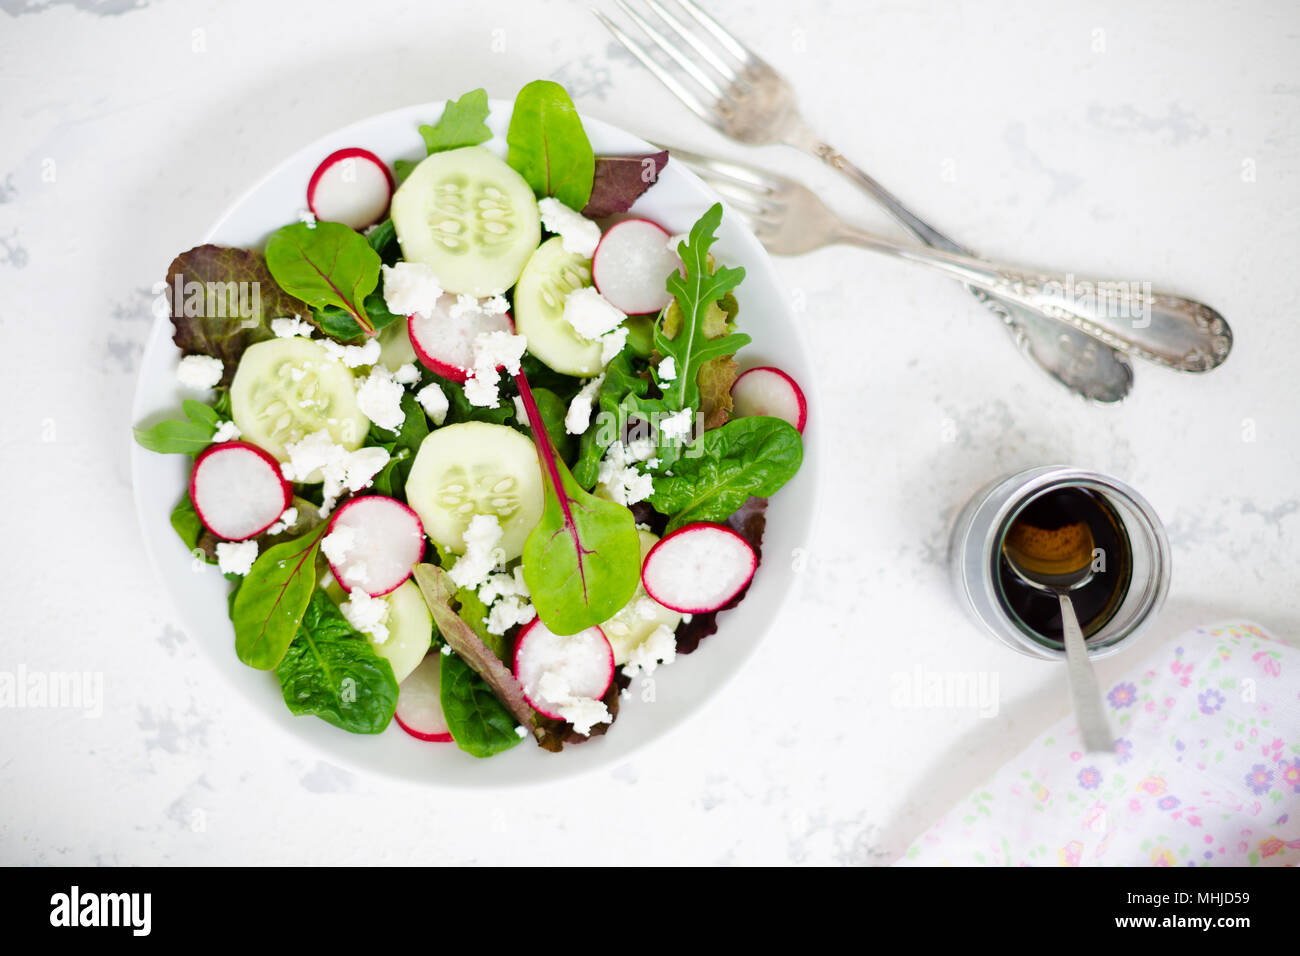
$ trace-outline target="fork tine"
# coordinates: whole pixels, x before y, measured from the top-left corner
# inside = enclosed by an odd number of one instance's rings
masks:
[[[692,17],[715,37],[721,45],[740,61],[742,65],[748,66],[760,59],[753,54],[733,36],[724,29],[711,17],[701,9],[691,0],[677,0],[678,4],[686,10]]]
[[[780,181],[770,175],[749,167],[670,147],[669,152],[685,164],[695,169],[703,175],[704,170],[713,175],[730,181],[749,190],[767,195],[774,193],[781,185]]]
[[[646,51],[640,44],[633,40],[600,11],[593,8],[593,12],[619,42],[630,52],[686,106],[699,117],[715,128],[720,128],[720,123],[716,114],[693,93],[689,91],[670,73],[662,68]]]
[[[777,211],[769,204],[764,202],[763,198],[726,180],[716,178],[702,171],[697,171],[704,181],[727,200],[729,204],[738,210],[758,218],[770,218]]]
[[[692,31],[686,29],[678,19],[655,0],[646,0],[648,6],[669,28],[694,49],[696,53],[716,70],[729,82],[733,83],[739,81],[739,76],[735,69],[724,61]]]
[[[669,41],[644,18],[634,10],[626,0],[617,0],[619,6],[646,35],[680,67],[717,100],[724,100],[724,91],[713,79]]]

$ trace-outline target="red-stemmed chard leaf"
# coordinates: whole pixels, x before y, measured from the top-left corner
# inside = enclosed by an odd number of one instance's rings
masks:
[[[542,623],[556,634],[569,635],[604,622],[627,604],[633,596],[640,578],[640,545],[634,517],[626,507],[594,496],[580,487],[554,449],[524,372],[514,375],[529,420],[546,487],[544,514],[524,545],[523,575]]]

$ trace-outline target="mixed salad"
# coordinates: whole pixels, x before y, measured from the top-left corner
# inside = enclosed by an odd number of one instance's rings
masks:
[[[715,204],[682,236],[627,212],[663,170],[669,155],[595,156],[568,94],[554,82],[525,85],[514,103],[504,161],[487,149],[489,104],[483,89],[449,102],[437,124],[419,127],[429,156],[393,167],[362,147],[332,153],[306,184],[308,208],[256,250],[202,245],[175,258],[167,282],[185,417],[134,430],[139,444],[152,451],[193,456],[189,487],[170,516],[177,534],[195,556],[218,567],[233,586],[228,605],[240,661],[277,676],[287,707],[354,733],[380,733],[393,721],[410,734],[487,758],[529,739],[551,752],[608,730],[631,680],[688,653],[716,629],[716,614],[741,600],[759,563],[765,504],[800,468],[806,405],[797,384],[777,368],[739,370],[736,289],[745,271],[715,262],[710,252],[723,211]]]

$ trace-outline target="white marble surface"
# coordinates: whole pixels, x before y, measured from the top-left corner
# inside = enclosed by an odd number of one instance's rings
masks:
[[[708,6],[796,81],[812,124],[939,226],[990,255],[1166,285],[1212,302],[1234,323],[1237,349],[1225,368],[1202,378],[1141,367],[1134,395],[1119,408],[1085,408],[1013,353],[1004,333],[962,291],[918,269],[842,248],[777,263],[812,344],[825,353],[819,408],[835,439],[823,518],[800,590],[744,672],[691,722],[611,771],[535,789],[467,794],[418,789],[327,764],[287,735],[269,735],[175,624],[147,566],[130,499],[128,411],[154,282],[248,183],[301,143],[364,115],[481,86],[503,98],[539,75],[569,84],[581,109],[649,136],[719,152],[735,149],[707,131],[611,42],[583,3],[104,2],[3,0],[0,4],[0,358],[3,624],[0,669],[101,672],[105,706],[98,720],[68,710],[0,709],[0,863],[881,863],[895,857],[930,821],[1066,709],[1063,674],[981,640],[952,604],[943,565],[947,523],[968,492],[992,475],[1055,459],[1096,467],[1134,483],[1166,519],[1177,565],[1168,607],[1149,643],[1101,667],[1112,678],[1187,626],[1243,614],[1299,638],[1300,453],[1293,364],[1300,345],[1293,286],[1300,241],[1300,9],[1289,3],[850,2],[785,4],[713,0]],[[892,706],[893,676],[917,669],[997,675],[998,713]],[[867,201],[804,158],[769,148],[752,157],[810,179],[857,221],[897,233]]]

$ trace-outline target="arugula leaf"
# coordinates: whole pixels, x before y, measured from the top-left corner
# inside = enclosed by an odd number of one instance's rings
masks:
[[[132,428],[137,443],[149,451],[162,454],[172,454],[179,453],[196,455],[209,445],[217,429],[219,418],[217,412],[212,407],[193,399],[185,399],[182,403],[182,408],[188,420],[173,419],[163,421],[150,428]]]
[[[448,574],[436,565],[421,563],[414,568],[413,577],[430,610],[438,631],[455,653],[442,659],[441,701],[450,732],[459,747],[474,756],[486,757],[515,745],[520,739],[513,728],[520,724],[538,736],[537,714],[528,703],[520,683],[451,605],[457,591]]]
[[[796,429],[783,420],[766,416],[754,416],[736,419],[718,428],[706,432],[690,445],[674,465],[673,475],[661,474],[656,477],[650,502],[657,511],[672,516],[665,531],[670,532],[686,524],[701,521],[720,522],[732,515],[751,497],[768,497],[780,489],[800,468],[803,451],[801,437]]]
[[[507,136],[507,163],[524,177],[538,197],[552,196],[575,211],[586,206],[592,191],[595,165],[595,157],[575,107],[564,87],[551,81],[536,80],[523,87],[516,98]]]
[[[620,419],[622,403],[629,397],[638,398],[646,395],[650,383],[635,372],[629,351],[625,349],[614,358],[605,369],[605,379],[598,390],[595,408],[598,416],[603,416],[603,422],[596,423],[580,436],[578,457],[573,467],[573,475],[578,484],[589,490],[596,484],[600,463],[610,443],[621,435],[627,422]]]
[[[316,585],[316,555],[328,525],[324,524],[304,535],[275,546],[260,554],[239,588],[231,607],[231,618],[235,630],[237,655],[242,662],[257,669],[270,670],[277,666],[295,637]]]
[[[692,226],[688,242],[678,244],[686,275],[674,272],[667,277],[667,290],[672,293],[681,316],[680,327],[671,338],[661,328],[656,331],[655,344],[661,355],[674,358],[677,377],[664,388],[664,398],[670,409],[698,408],[699,398],[698,373],[701,365],[710,359],[733,354],[752,339],[742,332],[709,337],[705,324],[711,309],[743,280],[746,271],[739,267],[710,268],[708,251],[715,241],[722,214],[721,204],[715,204]]]
[[[174,342],[184,355],[203,354],[221,359],[225,365],[221,385],[228,386],[233,378],[239,359],[248,346],[272,337],[269,323],[272,318],[306,313],[305,305],[280,287],[269,272],[264,257],[256,251],[207,244],[191,249],[175,258],[168,268],[166,294],[169,298]]]
[[[528,416],[546,484],[543,516],[524,544],[523,573],[539,617],[555,634],[569,635],[607,620],[632,598],[640,579],[640,546],[635,520],[627,507],[594,497],[580,487],[554,449],[523,371],[514,376]]]
[[[668,150],[655,153],[624,156],[599,156],[595,158],[593,183],[589,199],[581,214],[590,219],[599,219],[627,211],[645,191],[657,181],[669,158]]]
[[[266,245],[266,263],[272,275],[283,289],[319,310],[334,308],[346,313],[355,326],[348,338],[361,334],[374,335],[377,329],[366,308],[366,299],[378,286],[381,261],[379,255],[358,232],[338,222],[319,222],[312,226],[302,223],[293,223],[272,234]]]
[[[485,90],[481,88],[468,92],[455,101],[448,101],[437,124],[433,126],[423,125],[418,128],[430,155],[436,152],[481,144],[493,136],[485,122],[489,114],[488,98]]]
[[[390,663],[373,649],[369,640],[352,627],[339,609],[323,590],[314,588],[297,633],[275,670],[285,702],[291,712],[297,715],[314,715],[341,729],[357,734],[375,734],[385,729],[393,717],[399,688]]]

